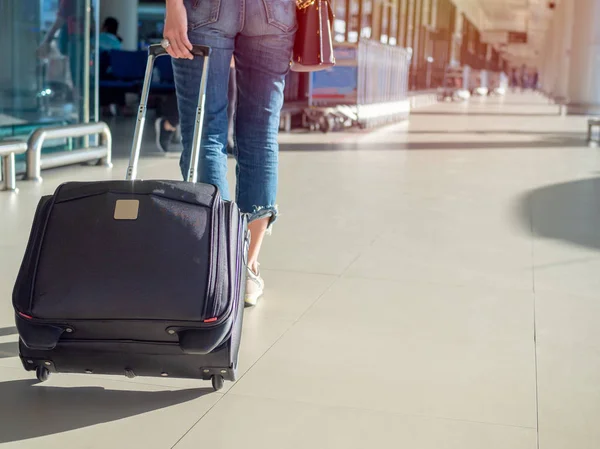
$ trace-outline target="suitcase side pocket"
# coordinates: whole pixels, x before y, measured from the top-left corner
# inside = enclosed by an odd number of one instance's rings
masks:
[[[229,297],[228,292],[228,284],[229,280],[228,271],[228,247],[227,242],[230,236],[227,231],[229,225],[227,215],[229,209],[223,201],[219,199],[214,215],[215,224],[213,237],[214,239],[212,251],[217,255],[212,262],[212,269],[215,270],[215,289],[206,310],[205,319],[212,320],[223,318],[223,314],[227,309]]]

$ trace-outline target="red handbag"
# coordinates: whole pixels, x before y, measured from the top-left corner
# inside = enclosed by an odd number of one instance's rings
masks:
[[[312,72],[326,69],[335,65],[332,31],[334,16],[329,0],[297,0],[297,16],[298,28],[295,39],[291,70],[298,72]]]

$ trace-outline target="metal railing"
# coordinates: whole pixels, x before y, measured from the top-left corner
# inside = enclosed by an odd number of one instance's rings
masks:
[[[27,149],[27,143],[23,141],[8,141],[4,142],[0,142],[0,155],[2,162],[2,178],[3,182],[0,190],[17,192],[16,181],[15,154],[24,154]]]
[[[384,45],[374,41],[364,40],[358,44],[358,78],[357,101],[359,121],[368,126],[392,122],[407,117],[410,109],[408,98],[408,82],[410,59],[410,54],[405,48]]]
[[[41,170],[51,168],[98,160],[102,164],[108,167],[112,167],[112,138],[110,130],[107,124],[103,122],[80,124],[49,128],[41,128],[34,131],[28,140],[27,157],[26,162],[27,166],[26,179],[37,181],[41,181]],[[45,141],[51,139],[86,137],[92,135],[100,135],[99,145],[91,147],[42,155],[42,148]]]

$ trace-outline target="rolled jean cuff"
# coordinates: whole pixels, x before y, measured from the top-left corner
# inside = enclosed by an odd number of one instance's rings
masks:
[[[269,222],[267,228],[267,234],[270,234],[272,226],[278,218],[279,211],[278,210],[278,205],[272,206],[265,206],[267,207],[259,206],[255,206],[253,212],[247,214],[249,223],[258,220],[263,219],[269,217]]]

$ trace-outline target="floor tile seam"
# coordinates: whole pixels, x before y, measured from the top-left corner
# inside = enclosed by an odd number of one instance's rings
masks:
[[[317,302],[330,290],[331,286],[337,282],[337,279],[331,282],[331,283],[300,316],[287,327],[281,334],[260,356],[240,377],[236,382],[237,385],[256,365],[287,333],[312,307]],[[184,433],[170,449],[174,449],[193,429],[221,400],[231,393],[233,387],[226,392]]]
[[[249,394],[232,392],[226,394],[233,397],[237,396],[252,399],[265,399],[280,402],[289,402],[297,404],[308,405],[322,407],[329,409],[339,409],[353,411],[360,411],[372,413],[378,413],[396,416],[422,418],[434,420],[474,424],[498,427],[521,429],[535,431],[535,427],[520,425],[490,422],[440,416],[424,414],[385,410],[365,407],[355,407],[344,405],[334,405],[288,398],[279,398]]]
[[[185,431],[183,435],[179,438],[177,440],[171,447],[170,449],[173,449],[180,444],[184,438],[195,428],[208,413],[222,401],[225,396],[225,394],[219,394],[220,398],[206,410],[195,423],[190,426],[187,431]]]
[[[326,272],[311,271],[303,270],[299,270],[280,268],[269,268],[266,264],[260,269],[264,272],[288,273],[291,274],[300,274],[320,276],[325,276],[338,278],[340,275],[340,273]]]
[[[439,331],[440,335],[431,336],[431,333],[426,333],[415,336],[414,333],[408,334],[404,331],[395,331],[390,327],[382,330],[373,326],[365,327],[364,325],[361,331],[365,338],[384,338],[394,341],[400,340],[408,345],[414,346],[418,345],[425,348],[434,349],[444,345],[452,349],[466,347],[475,349],[484,347],[488,349],[498,349],[499,345],[504,351],[511,352],[517,352],[527,350],[534,350],[533,345],[529,346],[532,342],[530,333],[521,338],[507,337],[479,337],[475,343],[472,338],[465,337],[456,337],[456,332],[451,330],[445,331]],[[302,331],[324,332],[327,328],[327,324],[323,320],[317,321],[313,320],[304,320],[300,325]],[[348,326],[340,330],[338,326],[339,333],[351,333],[351,329],[355,329],[355,327]]]
[[[240,377],[236,382],[236,385],[253,369],[274,346],[278,344],[291,329],[325,296],[337,282],[341,279],[342,275],[341,274],[330,280],[332,281],[329,284],[305,310],[293,321],[290,324],[279,336],[252,364]],[[174,449],[185,437],[212,409],[215,406],[226,396],[231,393],[235,385],[232,388],[225,392],[221,398],[204,414],[202,416],[170,449]],[[357,260],[360,255],[355,259]]]
[[[537,298],[537,294],[534,290],[533,301],[533,329],[534,351],[534,363],[535,385],[535,392],[536,414],[536,439],[537,449],[540,449],[540,403],[539,398],[540,394],[539,387],[539,368],[538,349],[537,326],[537,304],[536,300]]]
[[[531,237],[531,265],[532,287],[533,299],[532,297],[533,317],[533,324],[534,358],[535,394],[536,435],[536,445],[537,449],[540,449],[540,424],[539,401],[539,383],[538,350],[537,327],[537,301],[536,277],[535,248],[536,236],[534,220],[534,213],[532,200],[528,199],[528,207]]]
[[[259,363],[268,352],[284,338],[288,333],[311,309],[330,291],[334,284],[338,282],[339,278],[330,280],[332,281],[329,284],[305,310],[295,319],[290,323],[276,339],[251,365],[236,381],[236,385]],[[233,388],[231,388],[224,394],[225,396],[229,394]],[[242,336],[243,339],[243,333]]]
[[[381,231],[372,238],[368,245],[365,245],[364,247],[342,271],[339,275],[338,280],[344,278],[346,274],[366,252],[373,248],[376,243],[385,237],[387,233],[385,231]]]
[[[521,287],[504,287],[506,286],[497,287],[496,283],[489,282],[463,283],[455,283],[431,280],[427,281],[407,280],[394,279],[389,277],[379,276],[374,276],[351,274],[352,275],[345,274],[342,279],[368,280],[373,281],[382,281],[397,284],[419,286],[453,287],[460,288],[478,287],[483,288],[496,288],[501,291],[508,293],[521,293],[532,294],[531,288]]]

